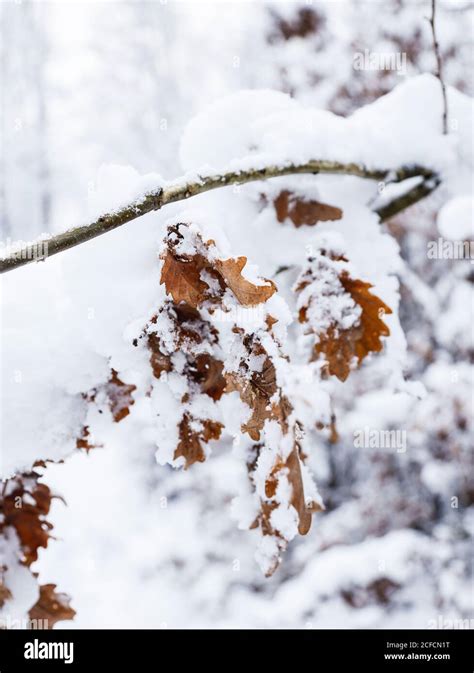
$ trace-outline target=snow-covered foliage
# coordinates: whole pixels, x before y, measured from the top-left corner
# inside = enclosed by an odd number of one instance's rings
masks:
[[[413,4],[386,2],[392,32],[386,36],[383,17],[371,27],[361,14],[351,35],[354,7],[338,18],[334,2],[297,5],[260,7],[251,30],[261,30],[259,47],[272,66],[264,82],[243,75],[242,86],[262,84],[294,93],[263,89],[237,91],[199,110],[181,133],[179,162],[185,177],[316,159],[362,164],[373,170],[416,164],[437,171],[443,184],[429,199],[383,224],[374,210],[401,188],[347,175],[295,175],[222,188],[162,209],[58,256],[8,273],[1,280],[2,320],[0,477],[5,480],[0,505],[0,620],[8,626],[28,618],[58,621],[75,613],[55,587],[72,595],[78,626],[428,627],[432,621],[470,618],[468,563],[474,487],[469,469],[472,431],[472,268],[469,260],[450,257],[439,238],[456,243],[472,236],[472,104],[464,62],[468,55],[461,45],[447,62],[448,101],[450,134],[441,135],[443,103],[438,79],[412,72],[429,70],[432,57]],[[168,181],[158,174],[138,172],[136,166],[103,165],[89,191],[88,216],[109,211]],[[334,54],[344,50],[349,60],[363,30],[372,50],[411,49],[409,77],[369,71],[366,79]],[[456,42],[463,18],[445,9],[445,43]],[[345,72],[332,73],[329,65],[343,62]]]

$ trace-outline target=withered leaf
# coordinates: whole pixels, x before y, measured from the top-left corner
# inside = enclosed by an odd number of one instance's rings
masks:
[[[106,390],[109,401],[109,406],[115,422],[119,422],[125,418],[130,412],[129,407],[134,404],[132,393],[136,390],[136,386],[125,384],[118,376],[117,372],[112,368],[111,377],[106,385]]]
[[[351,370],[351,362],[355,356],[359,365],[370,352],[380,352],[383,347],[381,340],[381,336],[389,336],[390,330],[381,319],[382,315],[392,313],[391,309],[380,299],[370,292],[371,284],[358,280],[351,279],[345,271],[341,276],[341,282],[345,289],[362,309],[359,323],[346,330],[340,330],[330,327],[326,335],[321,338],[314,348],[316,354],[323,353],[326,358],[328,372],[342,381],[346,380]]]
[[[292,494],[291,503],[295,508],[298,514],[299,520],[298,531],[301,535],[305,535],[309,532],[311,525],[313,513],[322,509],[320,505],[314,502],[306,502],[304,491],[298,445],[296,443],[286,462],[286,467],[289,469],[288,478],[292,487]]]
[[[171,295],[176,304],[184,303],[196,309],[204,300],[209,286],[201,279],[201,271],[206,267],[206,261],[202,256],[198,255],[193,256],[188,259],[179,259],[168,250],[164,257],[160,283],[165,285],[167,293]]]
[[[154,376],[159,379],[163,372],[169,373],[172,370],[171,357],[165,354],[161,351],[159,337],[154,333],[148,335],[148,346],[151,353],[150,358],[150,362]]]
[[[200,421],[202,429],[197,431],[190,427],[193,419],[186,413],[182,419],[179,426],[179,441],[173,456],[175,460],[182,456],[185,460],[185,470],[196,462],[204,462],[206,457],[202,444],[219,438],[223,427],[221,423],[209,420]]]
[[[255,285],[243,277],[241,273],[247,262],[247,258],[242,256],[235,259],[219,260],[215,262],[216,269],[220,274],[224,280],[226,285],[230,288],[242,306],[254,306],[265,302],[273,295],[276,290],[275,284],[271,280],[266,280],[267,285]]]
[[[306,225],[312,226],[321,221],[332,221],[341,219],[343,214],[342,209],[314,200],[308,200],[298,197],[288,190],[283,190],[274,201],[274,205],[278,221],[283,223],[287,218],[290,219],[296,228]]]
[[[266,356],[261,371],[230,373],[226,375],[227,384],[226,392],[238,391],[242,401],[250,407],[252,414],[246,423],[242,425],[242,432],[247,433],[255,441],[260,441],[260,433],[267,419],[278,417],[280,410],[277,404],[271,404],[270,400],[277,390],[276,373],[274,365],[270,358]]]
[[[14,528],[20,541],[24,557],[23,562],[28,566],[37,560],[39,547],[46,548],[50,537],[50,532],[53,526],[45,518],[49,512],[53,496],[48,486],[36,481],[39,475],[33,472],[24,475],[20,475],[12,479],[13,484],[8,489],[7,494],[0,499],[0,514],[4,516],[0,526],[0,533],[8,526]]]
[[[81,431],[81,435],[76,439],[76,448],[87,451],[87,453],[94,448],[97,448],[97,445],[91,444],[89,440],[90,432],[88,426],[84,426]]]
[[[300,535],[305,535],[309,532],[311,525],[313,513],[322,509],[320,505],[314,502],[308,503],[305,498],[298,445],[296,442],[293,448],[285,463],[281,460],[277,461],[272,470],[265,484],[265,493],[267,498],[273,498],[277,489],[280,476],[283,470],[287,473],[288,480],[292,488],[292,495],[289,503],[295,508],[298,514],[298,531]],[[271,515],[272,508],[266,510],[266,513]],[[263,516],[265,517],[265,510],[263,510]]]
[[[309,322],[310,328],[318,337],[313,349],[313,359],[317,359],[322,354],[326,359],[325,373],[337,376],[342,382],[346,380],[351,370],[352,361],[356,358],[358,366],[370,352],[378,352],[382,350],[381,336],[389,336],[390,332],[387,326],[382,320],[383,315],[392,313],[391,309],[379,298],[370,292],[371,284],[352,278],[344,267],[338,274],[336,271],[335,280],[339,286],[361,310],[360,316],[355,324],[348,328],[344,329],[334,321],[322,333],[317,329],[317,325],[312,325],[308,313],[309,306],[314,302],[331,300],[331,293],[324,294],[320,297],[314,293],[310,297],[305,299],[305,303],[299,306],[298,318],[301,323]],[[324,260],[330,259],[334,262],[346,263],[347,259],[340,255],[334,255],[322,249],[318,263],[323,265],[315,269],[310,267],[302,276],[296,286],[296,291],[301,292],[311,284],[313,278],[317,278],[320,269],[324,269]]]
[[[203,353],[198,355],[188,366],[188,370],[191,380],[199,384],[201,392],[216,400],[220,399],[225,390],[226,384],[226,380],[223,374],[224,362],[217,360],[207,353]]]
[[[181,224],[176,227],[168,228],[167,249],[161,256],[163,262],[160,283],[165,285],[166,290],[171,296],[176,305],[184,304],[196,310],[206,300],[216,303],[220,302],[226,288],[230,288],[239,302],[244,306],[253,306],[266,301],[277,289],[271,281],[266,280],[264,285],[256,285],[242,276],[242,271],[248,261],[246,257],[231,258],[226,260],[216,259],[214,254],[207,256],[211,249],[215,250],[215,243],[211,240],[204,242],[199,234],[192,240],[196,250],[195,254],[177,255],[177,241],[181,241],[189,233],[185,224]],[[211,278],[210,285],[205,281],[206,276]]]
[[[41,620],[40,624],[44,625],[48,629],[53,629],[54,625],[60,621],[73,619],[76,613],[69,605],[70,598],[66,594],[55,592],[56,584],[47,584],[39,587],[40,591],[40,595],[36,604],[29,610],[29,616],[31,620]]]

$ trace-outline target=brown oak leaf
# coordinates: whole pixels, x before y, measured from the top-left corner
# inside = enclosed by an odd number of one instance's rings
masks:
[[[271,281],[267,279],[265,285],[256,285],[244,278],[241,273],[247,262],[247,258],[242,256],[235,259],[217,260],[215,264],[217,270],[224,280],[226,285],[230,288],[242,306],[254,306],[265,302],[273,295],[276,290],[275,284]]]
[[[47,584],[39,586],[40,594],[37,602],[29,611],[29,615],[30,619],[35,621],[48,629],[52,629],[56,623],[60,621],[73,619],[76,613],[74,609],[70,607],[69,603],[70,599],[66,594],[55,592],[56,584]]]
[[[129,385],[123,382],[118,376],[117,372],[112,368],[112,374],[106,386],[106,390],[109,401],[109,406],[115,422],[119,422],[125,418],[130,412],[129,407],[135,403],[131,395],[136,389],[136,385]]]
[[[176,305],[185,304],[195,309],[207,300],[217,304],[221,300],[226,288],[230,288],[242,306],[253,306],[268,300],[276,290],[274,283],[265,279],[265,284],[257,285],[249,281],[241,274],[247,262],[247,258],[243,256],[224,260],[215,258],[210,252],[216,252],[215,243],[211,240],[204,242],[199,234],[190,234],[184,222],[168,229],[167,240],[167,247],[161,256],[163,263],[160,281],[165,287]],[[188,245],[194,246],[195,253],[180,254],[179,245],[189,235]],[[210,286],[205,277],[211,282]]]
[[[207,353],[203,353],[196,356],[194,360],[190,362],[187,368],[187,372],[191,380],[199,384],[201,392],[208,395],[215,400],[219,400],[225,391],[226,384],[226,380],[223,374],[224,364]]]
[[[171,295],[176,304],[184,303],[196,309],[205,299],[209,286],[201,278],[201,272],[206,266],[206,261],[201,255],[195,255],[187,259],[181,259],[176,257],[171,251],[167,251],[163,259],[160,283],[165,285],[167,293]]]
[[[315,200],[308,200],[298,197],[288,190],[283,190],[274,201],[274,205],[278,221],[282,223],[286,218],[290,219],[296,228],[306,225],[312,226],[321,221],[334,221],[342,218],[343,212],[340,208],[319,202]]]
[[[95,448],[99,445],[91,444],[89,439],[90,433],[88,426],[84,426],[81,431],[81,435],[76,439],[76,448],[87,451],[86,453]]]
[[[193,429],[192,425],[195,421],[186,413],[182,419],[179,426],[179,441],[173,456],[175,460],[182,456],[185,460],[185,470],[196,462],[204,462],[206,458],[205,452],[202,443],[207,443],[211,440],[215,440],[219,438],[223,427],[221,423],[209,420],[198,421],[202,429],[197,430]]]
[[[151,352],[150,361],[154,377],[155,376],[158,380],[163,372],[170,373],[172,370],[171,356],[162,352],[160,345],[160,338],[154,333],[148,334],[148,347]]]
[[[317,503],[313,501],[307,502],[305,498],[301,468],[299,449],[297,442],[285,462],[279,460],[274,466],[265,484],[265,493],[268,499],[273,498],[276,492],[280,475],[286,473],[292,489],[292,495],[289,503],[295,508],[298,514],[298,531],[300,535],[306,535],[310,530],[312,519],[312,514],[317,511],[321,511],[322,507]],[[262,511],[263,515],[268,514],[276,507],[274,503],[272,508]]]
[[[359,322],[347,330],[338,330],[331,326],[326,335],[321,338],[314,348],[316,354],[322,353],[326,356],[328,372],[342,381],[346,380],[351,370],[351,362],[355,356],[359,365],[370,352],[380,352],[383,348],[381,337],[390,335],[390,330],[381,318],[385,314],[392,314],[391,309],[379,298],[370,292],[371,284],[358,280],[351,279],[348,274],[344,272],[340,279],[344,288],[351,296],[355,303],[361,307],[362,311]]]
[[[242,401],[249,406],[252,411],[250,418],[242,426],[242,432],[247,433],[255,441],[259,441],[261,431],[267,419],[278,417],[280,410],[277,404],[269,402],[277,390],[276,373],[274,364],[259,344],[253,352],[260,355],[266,354],[261,371],[248,372],[244,367],[240,372],[231,372],[226,375],[227,384],[226,392],[238,391]]]
[[[0,533],[8,526],[14,528],[19,538],[23,554],[23,563],[28,566],[37,560],[39,547],[46,548],[50,537],[50,532],[53,526],[45,518],[49,512],[53,496],[48,486],[37,482],[38,474],[34,472],[18,476],[6,482],[6,494],[0,500],[0,514],[4,516],[0,526]]]

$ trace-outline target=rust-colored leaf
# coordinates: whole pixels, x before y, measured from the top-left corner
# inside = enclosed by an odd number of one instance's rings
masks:
[[[167,293],[171,295],[176,304],[184,303],[196,309],[205,299],[208,286],[201,278],[201,271],[206,267],[206,262],[202,256],[196,255],[187,259],[183,259],[177,258],[172,252],[167,251],[164,257],[160,283],[165,285]]]
[[[254,306],[265,302],[273,295],[276,290],[275,284],[271,281],[267,279],[265,285],[256,285],[244,278],[241,273],[247,262],[247,258],[242,256],[235,259],[219,260],[215,261],[215,267],[224,280],[225,284],[230,288],[242,306]]]
[[[80,436],[76,440],[76,448],[83,450],[87,453],[94,448],[97,448],[97,445],[91,444],[89,439],[90,433],[88,426],[84,426],[81,431]]]
[[[223,427],[221,423],[209,420],[199,421],[201,429],[196,430],[191,427],[194,419],[191,418],[187,413],[183,417],[179,426],[179,441],[173,456],[175,460],[182,456],[185,460],[185,470],[196,462],[204,462],[206,457],[202,444],[219,438]]]
[[[39,548],[46,548],[51,536],[52,525],[45,519],[50,509],[53,496],[47,485],[37,482],[40,476],[37,472],[32,471],[27,473],[20,474],[4,482],[0,499],[0,535],[5,534],[6,529],[13,529],[18,537],[23,557],[18,558],[18,563],[29,568],[33,562],[37,561]],[[29,613],[31,619],[43,619],[42,625],[46,624],[51,629],[58,620],[71,619],[75,613],[69,606],[67,596],[54,592],[55,585],[45,585],[40,587],[40,595],[38,601],[31,609]],[[4,574],[10,569],[3,566],[0,570],[0,608],[8,598],[14,598],[5,583]],[[35,578],[36,574],[32,573]]]
[[[257,285],[249,281],[241,273],[247,262],[247,257],[232,258],[224,260],[216,258],[216,248],[213,240],[204,241],[199,234],[191,233],[186,224],[182,223],[168,229],[166,243],[167,247],[161,256],[163,263],[160,282],[165,285],[166,290],[171,296],[176,307],[184,304],[195,310],[206,300],[216,304],[220,303],[226,289],[229,288],[242,306],[253,306],[266,301],[276,291],[276,287],[271,281],[265,280],[265,284]],[[194,248],[195,252],[182,254],[180,245],[186,240],[188,244],[186,250]]]
[[[226,384],[226,380],[223,374],[224,367],[223,362],[217,360],[207,353],[203,353],[198,355],[188,366],[188,372],[191,380],[199,384],[201,392],[216,400],[220,399],[225,390]]]
[[[346,272],[341,275],[341,282],[344,288],[361,308],[362,312],[358,323],[347,330],[338,330],[334,327],[330,327],[326,335],[320,338],[319,343],[315,344],[315,354],[323,353],[327,361],[327,369],[330,375],[334,375],[342,381],[346,380],[351,370],[351,365],[353,358],[357,358],[358,366],[370,352],[380,352],[383,347],[381,340],[381,336],[389,336],[390,330],[381,319],[382,315],[392,313],[391,309],[380,299],[370,292],[371,284],[358,280],[351,279]]]
[[[107,384],[106,390],[109,401],[109,406],[115,422],[119,422],[125,418],[130,412],[129,407],[134,404],[132,393],[136,390],[136,386],[125,384],[118,376],[117,372],[112,368],[112,374]]]
[[[288,478],[292,487],[292,494],[291,503],[297,511],[299,520],[298,531],[300,535],[306,535],[310,530],[312,519],[312,512],[321,511],[321,507],[318,503],[312,502],[306,502],[304,491],[298,445],[296,443],[286,462],[286,467],[289,469]]]
[[[314,200],[308,200],[298,197],[288,190],[283,190],[274,201],[274,205],[278,221],[283,223],[287,218],[290,219],[296,228],[306,225],[312,226],[321,221],[332,221],[341,219],[343,214],[342,209]]]
[[[233,373],[228,373],[226,377],[227,381],[226,392],[238,391],[242,401],[248,405],[252,411],[250,418],[242,427],[242,432],[247,433],[255,441],[260,441],[260,434],[266,420],[277,417],[280,410],[276,404],[269,402],[277,390],[276,373],[274,365],[270,358],[266,355],[261,371]],[[256,352],[261,355],[265,352],[259,347]]]
[[[159,379],[163,372],[169,373],[172,369],[171,356],[163,353],[160,346],[160,338],[154,333],[148,335],[148,346],[151,352],[150,358],[150,362],[154,376]]]
[[[324,244],[320,248],[308,261],[308,266],[300,275],[295,288],[296,292],[301,293],[298,302],[298,315],[300,323],[309,323],[309,333],[313,332],[316,336],[316,342],[313,349],[313,360],[323,355],[326,361],[324,373],[337,376],[342,382],[347,379],[354,361],[359,365],[368,354],[382,350],[381,337],[390,335],[389,327],[381,320],[384,315],[392,313],[391,309],[379,298],[370,292],[371,284],[351,277],[348,270],[348,260],[339,250],[333,251]],[[339,301],[339,312],[344,309],[344,319],[353,318],[349,327],[345,327],[338,313],[332,313],[333,299]]]
[[[278,482],[282,473],[285,473],[292,488],[292,495],[289,503],[295,508],[298,514],[298,531],[300,535],[306,535],[310,530],[312,519],[312,514],[317,511],[321,511],[321,506],[315,502],[307,502],[305,497],[301,469],[301,465],[298,444],[295,442],[293,449],[285,462],[281,460],[277,461],[272,470],[265,484],[265,496],[270,499],[274,497],[278,486]],[[268,507],[262,510],[262,516],[270,515],[274,507]],[[270,526],[269,520],[266,527]]]
[[[47,584],[39,587],[40,593],[38,601],[29,611],[29,616],[31,620],[37,621],[48,629],[52,629],[57,622],[65,620],[72,620],[76,613],[74,609],[70,607],[69,603],[70,599],[66,594],[56,592],[56,584]]]
[[[49,540],[52,526],[45,518],[49,512],[51,504],[52,496],[50,489],[44,484],[36,482],[39,475],[34,472],[18,476],[7,482],[7,494],[0,499],[0,514],[4,516],[0,524],[0,533],[8,526],[14,528],[20,541],[24,557],[23,563],[28,566],[37,560],[39,547],[46,548]]]

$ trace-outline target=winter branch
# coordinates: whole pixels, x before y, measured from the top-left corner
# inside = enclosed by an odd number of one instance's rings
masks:
[[[442,60],[436,30],[436,0],[431,0],[431,17],[428,19],[431,27],[433,42],[433,46],[437,64],[437,70],[436,75],[440,82],[443,100],[443,115],[442,122],[443,134],[448,134],[448,109],[446,87],[443,77],[442,70]]]
[[[200,176],[188,181],[181,179],[149,192],[140,199],[118,210],[103,214],[91,223],[76,227],[54,236],[45,237],[11,252],[0,259],[0,273],[4,273],[32,262],[41,260],[69,249],[115,229],[148,213],[159,210],[165,205],[187,199],[193,196],[221,187],[241,184],[294,174],[342,174],[391,183],[398,183],[412,177],[422,177],[422,182],[404,195],[398,197],[376,211],[383,221],[423,198],[438,186],[439,178],[434,171],[417,165],[403,166],[397,169],[369,169],[357,163],[343,163],[325,160],[311,160],[301,164],[272,165],[256,168],[237,170],[215,175]],[[44,256],[27,254],[32,248],[45,250]]]
[[[375,211],[379,216],[381,221],[385,221],[396,215],[412,205],[413,205],[427,196],[439,186],[441,180],[437,174],[433,173],[432,176],[424,177],[421,182],[416,185],[403,194],[396,197],[391,200],[383,206],[375,209]]]

